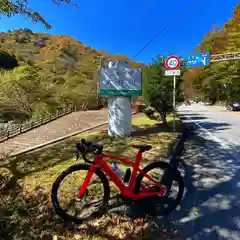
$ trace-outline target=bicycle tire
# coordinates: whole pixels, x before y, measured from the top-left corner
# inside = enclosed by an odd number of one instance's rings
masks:
[[[155,168],[159,168],[168,170],[171,176],[173,176],[173,179],[177,181],[179,189],[175,203],[171,208],[163,210],[161,213],[165,215],[167,215],[171,213],[180,203],[181,202],[184,191],[184,182],[182,177],[179,171],[175,168],[171,167],[168,163],[159,161],[156,162],[152,163],[151,163],[145,167],[144,167],[142,171],[146,174]],[[136,182],[134,191],[135,193],[139,193],[140,192],[141,184],[142,181],[144,176],[142,173],[139,173],[136,179]],[[138,200],[136,202],[141,204],[142,200],[142,199]],[[147,199],[150,198],[152,197],[147,197]]]
[[[60,206],[57,193],[60,185],[64,178],[70,174],[76,171],[87,170],[89,170],[90,165],[84,164],[77,164],[70,167],[64,171],[60,174],[52,185],[51,198],[54,210],[56,213],[58,215],[64,220],[71,222],[78,223],[76,224],[81,224],[86,220],[102,216],[105,212],[107,208],[109,199],[110,199],[110,189],[109,182],[107,178],[103,172],[99,169],[96,169],[94,173],[98,176],[100,180],[103,185],[104,190],[104,194],[102,202],[98,210],[89,216],[81,218],[75,217],[70,215]]]

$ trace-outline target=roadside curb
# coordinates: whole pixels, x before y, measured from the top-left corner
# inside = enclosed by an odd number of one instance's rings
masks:
[[[189,128],[182,120],[181,116],[178,116],[180,120],[182,126],[181,131],[178,135],[177,137],[173,138],[172,142],[170,144],[168,154],[169,163],[172,167],[177,168],[184,149],[184,144],[186,140],[188,137],[190,129]]]
[[[9,157],[13,157],[26,153],[28,153],[35,150],[45,147],[45,146],[53,144],[67,139],[68,138],[69,138],[82,133],[87,132],[94,129],[105,125],[108,124],[108,121],[105,121],[105,122],[98,124],[88,128],[79,130],[75,132],[57,138],[35,146],[22,150],[12,154],[8,155]],[[134,115],[135,115],[139,112],[135,112],[131,114]],[[0,158],[1,160],[1,156]]]

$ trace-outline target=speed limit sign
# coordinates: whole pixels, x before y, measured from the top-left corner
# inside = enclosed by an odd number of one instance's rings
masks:
[[[170,56],[166,59],[165,64],[166,69],[171,70],[175,70],[179,68],[181,64],[181,59],[179,57],[175,56]]]

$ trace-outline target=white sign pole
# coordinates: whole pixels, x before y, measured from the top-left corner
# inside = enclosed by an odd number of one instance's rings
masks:
[[[175,133],[176,129],[176,121],[175,123],[176,117],[176,75],[179,76],[180,74],[180,70],[177,68],[179,68],[181,64],[181,60],[179,57],[175,56],[170,56],[166,59],[165,64],[165,66],[167,70],[165,70],[165,76],[173,76],[173,111],[173,130]]]
[[[176,121],[175,123],[176,115],[176,77],[174,74],[173,79],[173,130],[175,133],[176,129]]]
[[[109,96],[108,99],[108,135],[112,137],[122,137],[131,136],[132,128],[132,114],[131,103],[131,99],[130,97],[118,96]],[[116,68],[120,71],[121,71],[121,67],[118,61],[114,63],[110,62],[108,67],[111,68]]]

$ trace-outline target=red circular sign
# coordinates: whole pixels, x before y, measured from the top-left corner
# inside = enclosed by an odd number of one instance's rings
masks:
[[[181,64],[181,59],[179,57],[175,56],[170,56],[166,59],[165,64],[166,69],[171,70],[175,70],[179,68]]]

